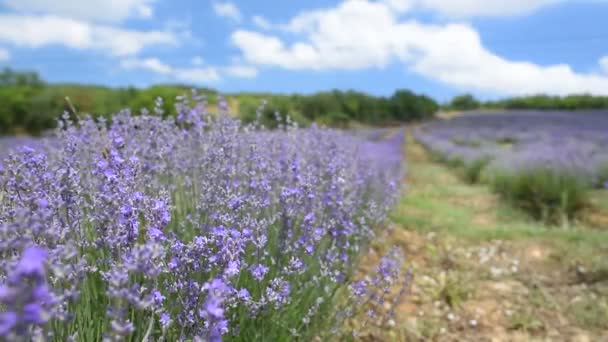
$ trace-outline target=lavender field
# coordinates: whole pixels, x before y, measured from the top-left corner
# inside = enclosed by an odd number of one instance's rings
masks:
[[[200,341],[241,340],[279,341],[352,338],[368,325],[382,328],[392,321],[395,313],[384,309],[384,304],[401,302],[412,275],[405,271],[401,246],[391,248],[365,277],[355,276],[358,261],[379,229],[383,229],[387,212],[399,197],[404,170],[403,152],[404,130],[356,135],[314,126],[304,129],[288,123],[271,132],[256,124],[245,125],[225,113],[226,107],[215,116],[208,113],[202,98],[181,98],[176,109],[179,116],[164,118],[160,109],[134,117],[127,111],[114,115],[111,123],[84,118],[75,123],[66,118],[52,136],[43,142],[17,141],[2,163],[0,217],[0,339],[8,341],[46,340],[55,341]],[[366,317],[355,325],[348,323],[358,317]]]
[[[603,188],[608,180],[608,113],[600,111],[590,112],[515,111],[511,112],[473,112],[445,120],[435,121],[421,126],[415,132],[416,139],[443,161],[460,169],[467,180],[471,182],[481,181],[492,185],[495,190],[543,219],[553,219],[557,216],[571,216],[585,205],[585,193],[594,188]]]

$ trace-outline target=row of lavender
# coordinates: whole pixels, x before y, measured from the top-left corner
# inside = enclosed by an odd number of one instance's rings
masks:
[[[525,206],[531,206],[530,202],[538,202],[530,209],[550,211],[552,207],[566,209],[570,214],[583,205],[583,195],[586,189],[603,187],[608,178],[608,115],[604,112],[520,112],[481,113],[467,114],[448,120],[436,121],[419,127],[415,133],[416,139],[446,162],[462,167],[468,180],[473,181],[484,180],[495,186],[498,191],[507,195],[514,194],[518,202]]]
[[[346,322],[363,310],[374,317],[385,300],[399,300],[391,291],[396,283],[406,286],[409,275],[402,271],[401,252],[396,248],[380,261],[377,276],[354,280],[354,268],[398,194],[403,171],[402,153],[403,131],[384,141],[371,142],[337,131],[313,127],[303,130],[289,124],[274,132],[254,125],[244,126],[227,115],[208,116],[203,98],[180,98],[177,118],[162,118],[162,112],[132,116],[127,110],[114,116],[111,124],[84,118],[75,124],[65,117],[55,136],[34,148],[22,147],[5,159],[0,170],[0,317],[0,340],[148,341],[153,340],[309,340],[329,334],[352,334]],[[379,320],[368,319],[380,324],[390,319],[390,314]]]

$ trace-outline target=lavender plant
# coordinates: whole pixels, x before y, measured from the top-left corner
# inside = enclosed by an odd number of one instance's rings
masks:
[[[460,168],[469,181],[486,181],[498,192],[544,221],[566,221],[587,204],[587,192],[593,188],[601,188],[606,181],[608,136],[606,132],[608,121],[604,113],[599,112],[579,113],[557,112],[508,112],[504,113],[478,113],[426,124],[415,132],[416,138],[442,160]]]
[[[17,149],[6,158],[0,171],[0,267],[0,339],[25,340],[35,337],[44,340],[114,341],[189,340],[283,340],[324,338],[333,333],[344,333],[344,314],[335,309],[339,302],[343,312],[359,302],[346,294],[355,281],[353,275],[359,257],[374,236],[396,198],[403,173],[402,151],[403,131],[383,141],[369,141],[347,133],[316,127],[301,129],[287,119],[273,132],[256,123],[245,126],[227,114],[225,105],[216,116],[207,112],[204,99],[195,95],[178,98],[176,117],[164,117],[160,101],[156,109],[135,115],[127,110],[113,116],[111,122],[84,117],[75,123],[66,115],[49,143]],[[390,277],[399,277],[400,267],[394,267]]]

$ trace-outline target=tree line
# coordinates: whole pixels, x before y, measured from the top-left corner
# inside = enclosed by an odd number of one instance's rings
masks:
[[[470,94],[464,94],[455,97],[447,104],[443,106],[444,109],[459,110],[492,109],[506,109],[521,110],[525,109],[536,110],[580,110],[603,109],[608,109],[608,96],[597,96],[586,94],[576,94],[564,96],[534,95],[508,98],[494,101],[480,101]]]
[[[133,87],[117,88],[72,84],[50,84],[41,79],[36,73],[15,71],[10,69],[4,69],[0,75],[0,134],[37,134],[55,126],[57,119],[66,111],[71,111],[70,104],[80,113],[87,113],[93,116],[104,116],[111,120],[111,114],[127,108],[137,113],[142,109],[152,110],[158,97],[163,99],[162,108],[165,115],[175,115],[175,100],[177,96],[190,93],[193,87],[185,85],[157,85],[142,89]],[[377,97],[362,92],[331,90],[308,95],[292,94],[246,93],[224,94],[231,113],[238,115],[246,122],[254,121],[258,117],[266,125],[271,127],[277,124],[277,113],[283,118],[287,116],[302,125],[307,125],[313,122],[338,127],[346,127],[354,122],[373,125],[387,125],[428,118],[432,117],[439,108],[438,103],[430,97],[407,90],[397,90],[391,97]],[[197,92],[206,97],[211,111],[216,110],[220,94],[216,90],[207,88],[198,88]],[[261,108],[263,102],[267,103]]]
[[[459,95],[441,106],[433,98],[404,89],[398,89],[390,97],[376,96],[353,90],[344,91],[338,90],[324,91],[308,95],[296,94],[246,93],[224,94],[230,110],[247,123],[259,119],[268,127],[277,126],[277,118],[289,116],[291,120],[305,126],[313,122],[335,127],[348,127],[355,123],[371,125],[389,125],[432,118],[439,109],[451,110],[499,109],[577,110],[582,109],[608,109],[608,97],[585,95],[554,96],[540,95],[510,98],[494,101],[481,101],[469,94]],[[67,97],[79,113],[87,113],[94,116],[104,116],[110,120],[112,114],[126,108],[136,113],[143,109],[152,110],[158,97],[163,98],[162,109],[166,115],[175,115],[175,100],[177,96],[187,94],[192,90],[192,86],[175,84],[167,85],[157,85],[142,89],[133,87],[115,88],[74,84],[50,84],[41,79],[37,73],[16,71],[6,68],[0,74],[0,134],[38,134],[55,126],[57,120],[64,112],[71,110]],[[197,88],[198,93],[206,96],[211,112],[215,111],[220,95],[217,90],[206,88]],[[265,106],[259,107],[265,101]]]

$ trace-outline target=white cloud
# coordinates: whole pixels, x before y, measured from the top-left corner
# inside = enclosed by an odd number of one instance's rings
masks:
[[[421,9],[436,12],[449,17],[497,16],[508,16],[528,14],[542,7],[554,4],[568,0],[469,0],[382,0],[386,5],[399,12],[404,12],[413,9]]]
[[[427,9],[437,11],[445,15],[456,17],[485,16],[506,16],[527,14],[545,6],[557,3],[559,0],[467,0],[422,0],[420,6]]]
[[[254,24],[254,25],[263,30],[268,30],[272,28],[272,24],[265,18],[257,15],[252,17],[252,21]]]
[[[211,83],[221,80],[223,74],[234,77],[243,78],[253,78],[257,76],[257,69],[250,66],[235,64],[225,67],[206,66],[204,67],[197,66],[191,67],[174,67],[161,61],[157,58],[146,58],[142,59],[132,58],[121,60],[120,67],[126,70],[143,70],[166,76],[175,80],[190,83]],[[195,57],[194,59],[198,58],[202,60],[200,57]]]
[[[196,56],[191,59],[191,64],[195,66],[200,66],[204,64],[204,60],[203,58],[199,56]]]
[[[605,57],[600,58],[599,62],[600,68],[602,71],[608,74],[608,56],[603,56]]]
[[[213,2],[213,9],[216,14],[221,17],[227,18],[236,22],[240,22],[242,18],[239,8],[234,4],[230,2]]]
[[[8,50],[1,48],[0,49],[0,62],[8,61],[10,58],[10,52]]]
[[[172,72],[172,68],[169,65],[165,64],[156,58],[148,58],[144,59],[127,59],[120,62],[121,67],[128,70],[137,69],[142,69],[152,71],[156,73],[163,74],[169,74]]]
[[[415,3],[417,3],[422,1],[424,0],[382,0],[381,2],[391,9],[397,12],[405,12],[409,10],[414,7]]]
[[[11,53],[6,49],[0,48],[0,62],[4,62],[9,60],[10,58],[11,60]]]
[[[233,66],[226,67],[225,66],[224,71],[227,75],[235,77],[244,78],[254,78],[258,75],[258,70],[254,67],[250,66],[238,65],[231,65]]]
[[[178,80],[185,82],[200,83],[209,83],[218,81],[221,78],[216,68],[212,67],[203,67],[205,68],[197,67],[192,68],[178,68],[174,70],[175,76]]]
[[[154,0],[110,0],[96,1],[74,0],[0,0],[0,2],[10,9],[21,13],[53,15],[75,19],[90,21],[109,22],[120,22],[128,18],[134,17],[143,18],[149,18],[153,16],[153,11],[152,4]]]
[[[0,15],[0,41],[23,47],[36,48],[52,45],[63,45],[72,49],[87,50],[94,50],[111,55],[120,56],[135,55],[148,46],[157,45],[178,45],[178,38],[173,32],[165,31],[136,31],[109,26],[92,24],[84,21],[53,16],[6,15]]]
[[[255,32],[238,30],[232,34],[232,42],[240,48],[246,61],[262,65],[277,65],[287,69],[315,69],[319,70],[332,68],[353,70],[368,67],[381,67],[387,65],[394,56],[401,39],[398,35],[394,14],[388,7],[381,4],[364,1],[347,1],[333,9],[312,11],[303,13],[292,19],[285,27],[293,33],[306,35],[309,41],[301,41],[287,47],[279,38]]]
[[[325,70],[330,69],[355,70],[367,68],[382,68],[392,63],[398,63],[430,79],[434,79],[464,90],[476,90],[515,95],[539,93],[562,94],[587,92],[598,94],[608,94],[608,75],[576,72],[569,66],[564,64],[544,66],[524,61],[514,61],[498,56],[484,47],[478,33],[468,24],[423,24],[413,20],[400,20],[394,5],[360,0],[349,0],[333,8],[302,13],[289,21],[285,28],[303,38],[291,44],[285,44],[279,37],[256,32],[239,30],[232,34],[231,40],[241,51],[245,63],[261,66],[273,66],[295,70]]]

